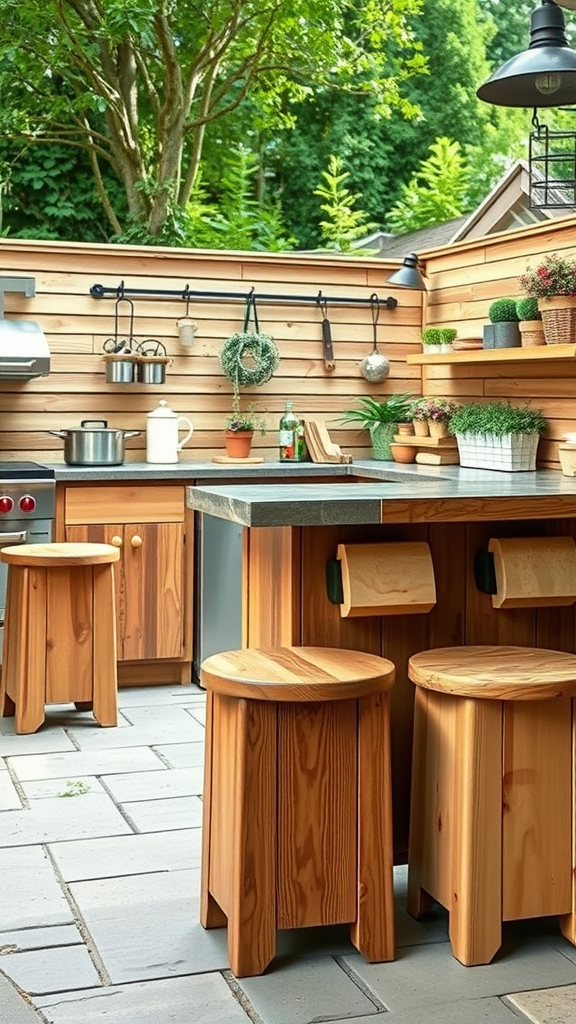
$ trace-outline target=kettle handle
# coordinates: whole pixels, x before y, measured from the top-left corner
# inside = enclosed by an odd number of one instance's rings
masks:
[[[189,428],[185,436],[182,440],[178,442],[176,450],[181,451],[186,442],[189,440],[192,435],[193,431],[193,426],[190,420],[185,417],[178,417],[178,429],[185,429],[180,427],[181,423],[185,424]]]

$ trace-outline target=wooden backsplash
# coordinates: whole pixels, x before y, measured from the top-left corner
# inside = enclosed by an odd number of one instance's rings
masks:
[[[548,435],[540,444],[540,464],[557,466],[557,443],[566,429],[576,430],[576,361],[425,367],[405,364],[405,356],[420,351],[421,323],[454,325],[462,336],[480,336],[490,302],[496,297],[519,294],[518,277],[547,251],[576,255],[576,218],[420,254],[427,266],[428,294],[388,286],[385,281],[396,265],[384,260],[321,255],[229,253],[0,239],[1,276],[34,276],[37,296],[29,300],[16,293],[6,293],[5,316],[38,321],[46,334],[52,354],[50,375],[26,383],[0,382],[0,457],[62,462],[62,442],[45,431],[78,426],[84,418],[105,418],[110,426],[142,430],[142,436],[127,442],[127,461],[144,459],[146,414],[163,398],[173,410],[192,419],[195,435],[180,455],[182,461],[208,458],[222,452],[222,423],[231,406],[231,385],[223,375],[217,355],[225,338],[243,327],[244,304],[227,299],[192,300],[189,313],[199,326],[193,347],[180,346],[176,324],[185,311],[184,300],[135,296],[134,333],[138,341],[153,337],[163,341],[172,360],[164,386],[106,384],[102,343],[114,333],[114,297],[91,298],[92,284],[151,290],[230,292],[316,296],[320,290],[327,300],[337,369],[330,373],[324,368],[320,311],[316,303],[261,302],[258,307],[260,329],[275,337],[282,359],[274,378],[261,388],[242,391],[242,405],[253,402],[269,423],[269,434],[255,440],[255,450],[272,457],[277,447],[277,424],[288,397],[301,417],[325,420],[333,438],[354,456],[369,454],[369,434],[334,422],[363,393],[381,397],[394,392],[441,394],[464,400],[501,398],[537,404],[549,419]],[[374,291],[382,298],[394,294],[399,304],[395,311],[382,308],[378,328],[379,349],[391,360],[391,375],[380,385],[371,385],[362,378],[358,364],[372,349],[372,326],[369,306],[330,305],[330,296],[369,298]],[[122,335],[127,332],[127,318],[121,318]]]

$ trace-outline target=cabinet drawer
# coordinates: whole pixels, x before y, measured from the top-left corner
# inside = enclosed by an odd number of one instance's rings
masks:
[[[185,507],[185,485],[143,485],[137,484],[117,486],[104,486],[96,484],[91,486],[66,487],[65,496],[65,521],[67,525],[82,524],[183,522]]]

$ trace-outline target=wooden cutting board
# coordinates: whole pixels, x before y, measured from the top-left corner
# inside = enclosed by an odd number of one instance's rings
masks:
[[[457,443],[456,437],[452,435],[445,437],[436,437],[413,435],[394,435],[394,443],[407,444],[414,447],[447,448],[457,448]]]
[[[211,461],[215,463],[226,464],[258,464],[264,462],[264,458],[253,456],[242,458],[237,458],[226,456],[214,456]]]
[[[459,464],[459,452],[456,450],[444,450],[438,451],[417,452],[415,460],[417,464],[432,465]]]

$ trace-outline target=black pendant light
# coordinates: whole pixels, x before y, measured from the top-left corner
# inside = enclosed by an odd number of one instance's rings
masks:
[[[541,0],[541,5],[532,11],[529,49],[513,57],[492,74],[489,80],[478,89],[477,96],[485,102],[508,107],[556,107],[576,103],[576,53],[570,47],[566,38],[564,15],[559,5],[551,0]],[[565,0],[565,6],[573,6]]]
[[[404,258],[402,266],[387,279],[388,284],[420,290],[426,290],[424,279],[420,270],[418,256],[414,253],[410,253]]]

